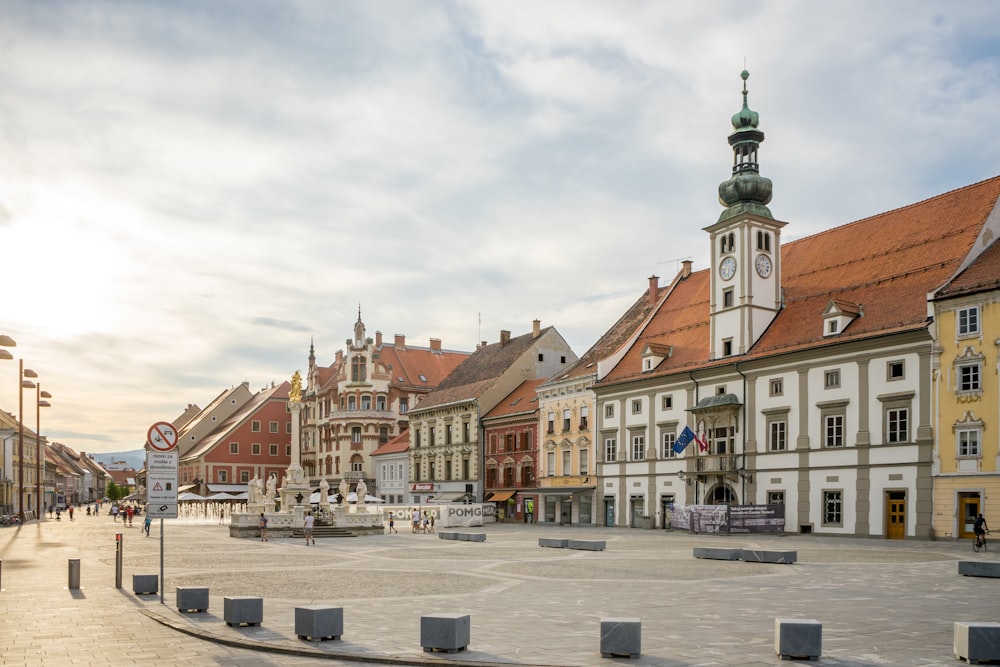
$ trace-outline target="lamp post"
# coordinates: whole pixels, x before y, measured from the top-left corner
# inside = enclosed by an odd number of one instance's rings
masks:
[[[40,413],[42,407],[51,407],[51,404],[46,399],[53,397],[48,391],[42,391],[38,382],[36,388],[36,443],[37,447],[36,464],[36,517],[39,521],[42,516],[42,472],[44,469],[44,446],[40,431]]]
[[[23,445],[24,425],[23,390],[27,388],[35,388],[36,384],[32,381],[24,378],[37,378],[37,373],[30,369],[25,369],[23,359],[19,359],[19,411],[18,466],[18,474],[19,478],[18,485],[18,513],[21,525],[24,525],[25,520],[24,503],[24,449]]]

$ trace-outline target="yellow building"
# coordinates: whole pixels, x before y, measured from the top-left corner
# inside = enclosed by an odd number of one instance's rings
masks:
[[[934,376],[936,387],[936,437],[933,466],[934,496],[933,530],[937,537],[972,538],[972,521],[981,511],[989,522],[991,510],[995,524],[1000,525],[1000,391],[998,379],[1000,344],[1000,243],[995,242],[1000,222],[994,210],[969,255],[953,278],[932,294],[938,353]]]

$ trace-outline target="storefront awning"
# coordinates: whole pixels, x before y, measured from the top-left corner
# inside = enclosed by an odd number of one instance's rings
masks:
[[[181,486],[177,489],[178,493],[182,493],[188,491],[189,491],[197,486],[198,485],[192,484],[187,484]]]
[[[222,492],[229,493],[239,493],[247,490],[247,484],[209,484],[208,486],[209,492],[214,493]]]
[[[488,498],[488,502],[503,502],[508,500],[517,492],[513,490],[507,490],[495,492]]]

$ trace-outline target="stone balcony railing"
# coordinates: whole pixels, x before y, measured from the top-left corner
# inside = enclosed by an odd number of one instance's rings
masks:
[[[737,469],[737,458],[735,455],[728,454],[724,455],[699,455],[695,460],[696,464],[695,467],[697,472],[702,473],[724,473],[735,472]]]

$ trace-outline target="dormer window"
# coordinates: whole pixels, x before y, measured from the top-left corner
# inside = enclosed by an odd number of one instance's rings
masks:
[[[648,372],[654,370],[663,360],[669,358],[672,354],[673,346],[656,343],[647,343],[643,349],[642,356],[642,372]]]
[[[827,306],[823,313],[823,336],[826,337],[838,335],[844,331],[855,318],[863,316],[862,307],[858,304],[854,304],[849,302],[836,300],[831,300]]]

